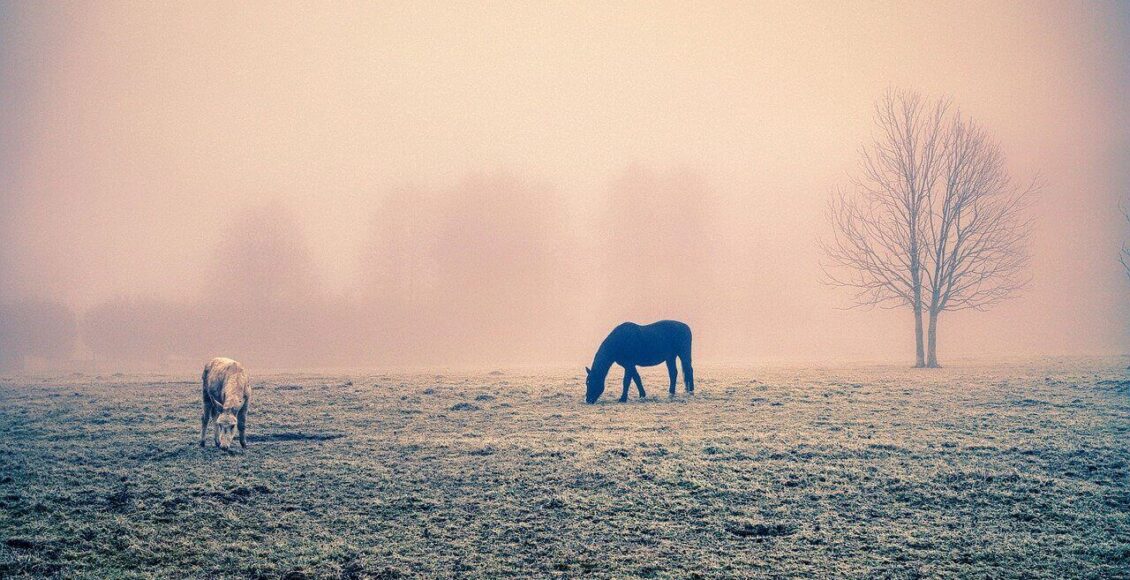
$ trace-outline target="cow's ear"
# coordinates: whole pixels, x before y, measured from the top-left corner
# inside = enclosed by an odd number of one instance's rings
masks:
[[[587,367],[585,367],[586,373],[586,375],[591,375],[591,370]]]

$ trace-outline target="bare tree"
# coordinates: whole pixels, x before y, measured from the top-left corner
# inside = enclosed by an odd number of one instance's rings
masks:
[[[841,190],[829,204],[834,237],[822,244],[826,257],[825,272],[830,284],[852,289],[854,306],[895,308],[909,306],[915,317],[916,367],[937,367],[937,324],[941,311],[987,308],[1004,299],[1027,282],[1023,272],[1028,260],[1026,245],[1030,224],[1023,215],[1037,182],[1021,189],[1014,186],[1007,172],[1002,152],[979,126],[952,109],[947,98],[928,103],[917,93],[891,91],[876,105],[875,120],[879,137],[861,152],[861,177],[853,180],[851,193]],[[928,344],[923,345],[923,314],[929,313]]]
[[[861,178],[853,180],[854,196],[842,191],[832,199],[829,211],[833,227],[833,238],[822,244],[827,260],[823,267],[830,284],[853,289],[854,307],[910,307],[915,316],[916,367],[924,367],[922,272],[924,242],[930,196],[943,170],[944,124],[949,108],[949,101],[942,99],[930,105],[916,92],[889,91],[874,109],[878,138],[860,151]]]
[[[1038,189],[1038,179],[1021,188],[1014,185],[1005,166],[1005,159],[998,145],[990,139],[984,129],[967,117],[955,112],[944,135],[944,180],[939,190],[926,193],[929,203],[925,213],[927,226],[923,229],[927,250],[924,272],[929,294],[929,324],[926,367],[938,367],[936,350],[938,318],[942,311],[967,309],[984,310],[1009,297],[1028,282],[1024,270],[1029,258],[1026,247],[1031,223],[1025,216],[1025,210],[1032,195]]]

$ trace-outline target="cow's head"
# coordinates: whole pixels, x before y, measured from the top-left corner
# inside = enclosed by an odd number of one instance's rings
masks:
[[[234,410],[224,410],[216,419],[216,424],[218,433],[218,437],[217,441],[220,448],[224,450],[229,450],[231,446],[237,423],[237,419]]]
[[[213,409],[219,410],[219,413],[215,420],[216,430],[216,443],[222,450],[229,450],[232,442],[237,424],[236,412],[234,408],[225,408],[224,405],[210,394],[208,394]]]

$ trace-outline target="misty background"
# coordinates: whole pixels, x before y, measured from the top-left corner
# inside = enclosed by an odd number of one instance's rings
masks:
[[[1130,229],[1117,207],[1130,196],[1130,7],[1116,2],[973,3],[717,4],[666,3],[549,5],[384,3],[375,5],[66,2],[0,2],[0,365],[187,367],[213,355],[231,356],[257,368],[586,364],[607,332],[622,320],[684,319],[695,331],[696,360],[710,362],[913,361],[912,313],[904,310],[848,311],[849,296],[822,283],[818,240],[831,230],[825,214],[830,193],[856,173],[859,148],[872,137],[872,105],[891,86],[948,96],[999,140],[1013,176],[1022,182],[1040,174],[1045,184],[1033,206],[1031,284],[1019,296],[986,312],[953,312],[941,329],[943,358],[1121,354],[1130,350],[1130,285],[1117,260]]]

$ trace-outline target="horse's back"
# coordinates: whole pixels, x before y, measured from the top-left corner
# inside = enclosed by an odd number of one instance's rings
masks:
[[[691,334],[691,330],[688,324],[675,320],[662,320],[650,324],[642,325],[632,322],[624,322],[617,326],[610,334],[630,334],[640,331],[661,333],[672,336],[684,336],[689,337]]]
[[[679,353],[688,345],[691,339],[691,330],[687,324],[672,320],[664,320],[640,327],[640,332],[645,342],[649,344],[653,350],[668,350],[674,353]]]
[[[670,320],[666,320],[644,325],[628,322],[622,323],[614,329],[607,340],[617,362],[643,366],[651,366],[669,360],[672,356],[681,355],[689,349],[691,335],[689,326],[681,322]]]
[[[641,328],[647,329],[653,329],[674,338],[681,339],[685,338],[688,339],[692,336],[690,326],[680,321],[672,320],[662,320],[642,327]]]

